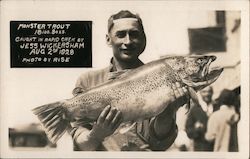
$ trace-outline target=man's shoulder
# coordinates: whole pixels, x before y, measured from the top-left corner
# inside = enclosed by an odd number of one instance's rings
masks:
[[[93,78],[97,76],[99,76],[105,74],[109,72],[109,67],[104,67],[106,68],[96,69],[92,69],[85,72],[80,75],[80,78]]]
[[[195,115],[195,116],[203,114],[204,112],[200,105],[197,104],[193,105],[190,109],[190,114]]]
[[[224,122],[226,117],[225,118],[225,113],[224,115],[221,111],[218,110],[214,112],[210,115],[209,119],[210,121],[211,122],[215,124],[216,122],[217,124],[222,123]]]
[[[87,88],[91,88],[101,84],[107,81],[108,81],[108,76],[109,68],[103,68],[101,69],[96,69],[87,71],[81,74],[79,78],[78,76],[77,84],[76,84],[79,88],[79,86],[85,88],[85,89]]]
[[[197,111],[201,109],[201,106],[199,104],[195,104],[193,103],[190,109],[190,111]]]
[[[227,113],[224,112],[220,110],[216,110],[218,111],[214,111],[211,115],[210,118],[213,117],[214,118],[218,118],[222,119]]]

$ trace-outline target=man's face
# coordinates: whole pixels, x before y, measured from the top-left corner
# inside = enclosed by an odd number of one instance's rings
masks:
[[[203,89],[200,91],[200,93],[202,98],[206,103],[210,103],[212,100],[212,98],[213,92],[211,87],[207,87]]]
[[[116,60],[126,62],[133,62],[133,61],[138,59],[138,57],[143,51],[145,47],[146,41],[146,39],[144,33],[137,20],[138,19],[132,18],[124,18],[122,19],[114,20],[114,24],[109,33],[107,36],[107,44],[111,46],[113,50],[113,54],[116,59]]]

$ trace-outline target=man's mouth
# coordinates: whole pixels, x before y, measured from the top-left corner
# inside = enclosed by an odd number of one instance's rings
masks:
[[[120,48],[120,51],[127,55],[132,55],[135,49],[133,48]]]

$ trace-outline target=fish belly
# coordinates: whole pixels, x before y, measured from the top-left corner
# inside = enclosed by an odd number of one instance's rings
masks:
[[[118,101],[114,101],[110,104],[114,106],[116,106],[122,113],[124,122],[125,121],[135,121],[147,119],[156,116],[162,112],[167,106],[170,100],[171,94],[171,88],[170,88],[166,86],[162,86],[162,87],[146,92],[136,95],[131,95],[129,98]]]

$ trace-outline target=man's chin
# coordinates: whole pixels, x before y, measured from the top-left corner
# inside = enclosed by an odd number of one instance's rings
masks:
[[[127,62],[132,62],[138,59],[138,57],[137,56],[133,56],[125,54],[124,54],[121,59],[122,61]]]
[[[130,63],[138,60],[139,55],[133,52],[134,53],[130,52],[128,53],[124,52],[120,52],[118,56],[116,56],[116,59],[122,62],[126,62]]]

